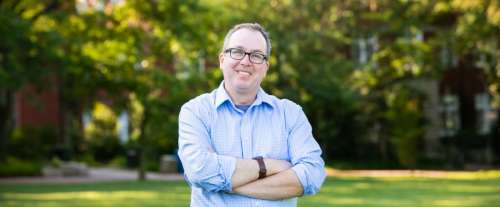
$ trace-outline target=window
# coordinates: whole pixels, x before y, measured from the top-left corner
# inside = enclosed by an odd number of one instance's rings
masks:
[[[489,134],[492,126],[496,118],[496,112],[493,110],[491,110],[490,103],[490,99],[489,95],[485,93],[480,93],[482,94],[477,94],[475,97],[475,105],[477,120],[477,125],[476,129],[478,134],[483,135]]]
[[[447,69],[455,67],[458,65],[458,59],[455,53],[448,45],[444,45],[441,49],[440,54],[440,56],[442,68]]]
[[[442,135],[445,136],[454,136],[459,130],[461,126],[460,127],[459,101],[457,96],[455,95],[447,94],[442,97],[440,112],[441,111],[443,123],[443,128]]]
[[[121,143],[125,143],[128,141],[129,137],[129,121],[128,114],[126,111],[122,111],[122,112],[118,118],[117,122],[118,136]]]
[[[364,37],[356,39],[354,51],[354,56],[360,64],[364,64],[368,63],[374,53],[379,49],[378,40],[376,36],[373,36],[369,37]]]

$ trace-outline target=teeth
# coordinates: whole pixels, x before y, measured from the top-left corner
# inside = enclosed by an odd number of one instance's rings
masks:
[[[250,75],[252,75],[248,72],[244,71],[238,71],[239,74]]]

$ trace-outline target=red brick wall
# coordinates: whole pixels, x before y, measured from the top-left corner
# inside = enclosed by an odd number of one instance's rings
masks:
[[[18,127],[50,125],[55,127],[59,127],[59,112],[60,108],[58,100],[58,95],[56,90],[47,90],[39,91],[34,87],[28,86],[20,90],[15,94],[16,126]]]

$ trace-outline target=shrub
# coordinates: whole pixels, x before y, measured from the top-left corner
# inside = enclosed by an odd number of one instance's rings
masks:
[[[113,167],[121,168],[125,168],[127,165],[127,161],[125,157],[126,156],[118,156],[116,157],[109,162],[109,165]]]
[[[120,142],[118,138],[116,120],[116,115],[114,111],[108,106],[104,104],[97,102],[93,110],[91,122],[86,126],[84,130],[87,149],[93,155],[93,160],[104,163],[107,163],[119,155],[124,155],[124,149]]]
[[[41,160],[48,159],[53,150],[56,145],[57,141],[57,134],[54,128],[46,126],[40,127],[29,127],[17,128],[14,130],[7,143],[7,156],[16,157],[25,160]]]
[[[41,175],[41,165],[38,163],[31,161],[22,160],[11,157],[8,157],[4,163],[0,163],[1,167],[2,166],[0,169],[0,177],[22,176],[34,176]]]

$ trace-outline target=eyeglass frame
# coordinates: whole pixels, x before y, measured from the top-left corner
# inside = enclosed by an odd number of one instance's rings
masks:
[[[224,49],[224,53],[229,53],[229,55],[232,59],[239,60],[243,60],[248,54],[249,58],[249,61],[254,64],[261,64],[265,63],[268,59],[267,55],[266,55],[259,51],[247,52],[243,49],[241,48],[229,48],[225,50]],[[235,49],[240,50],[245,54],[240,58],[242,59],[234,58],[231,54],[233,53],[230,51],[235,50]],[[263,61],[259,63],[254,62],[251,57],[252,54],[258,54],[263,56]]]

